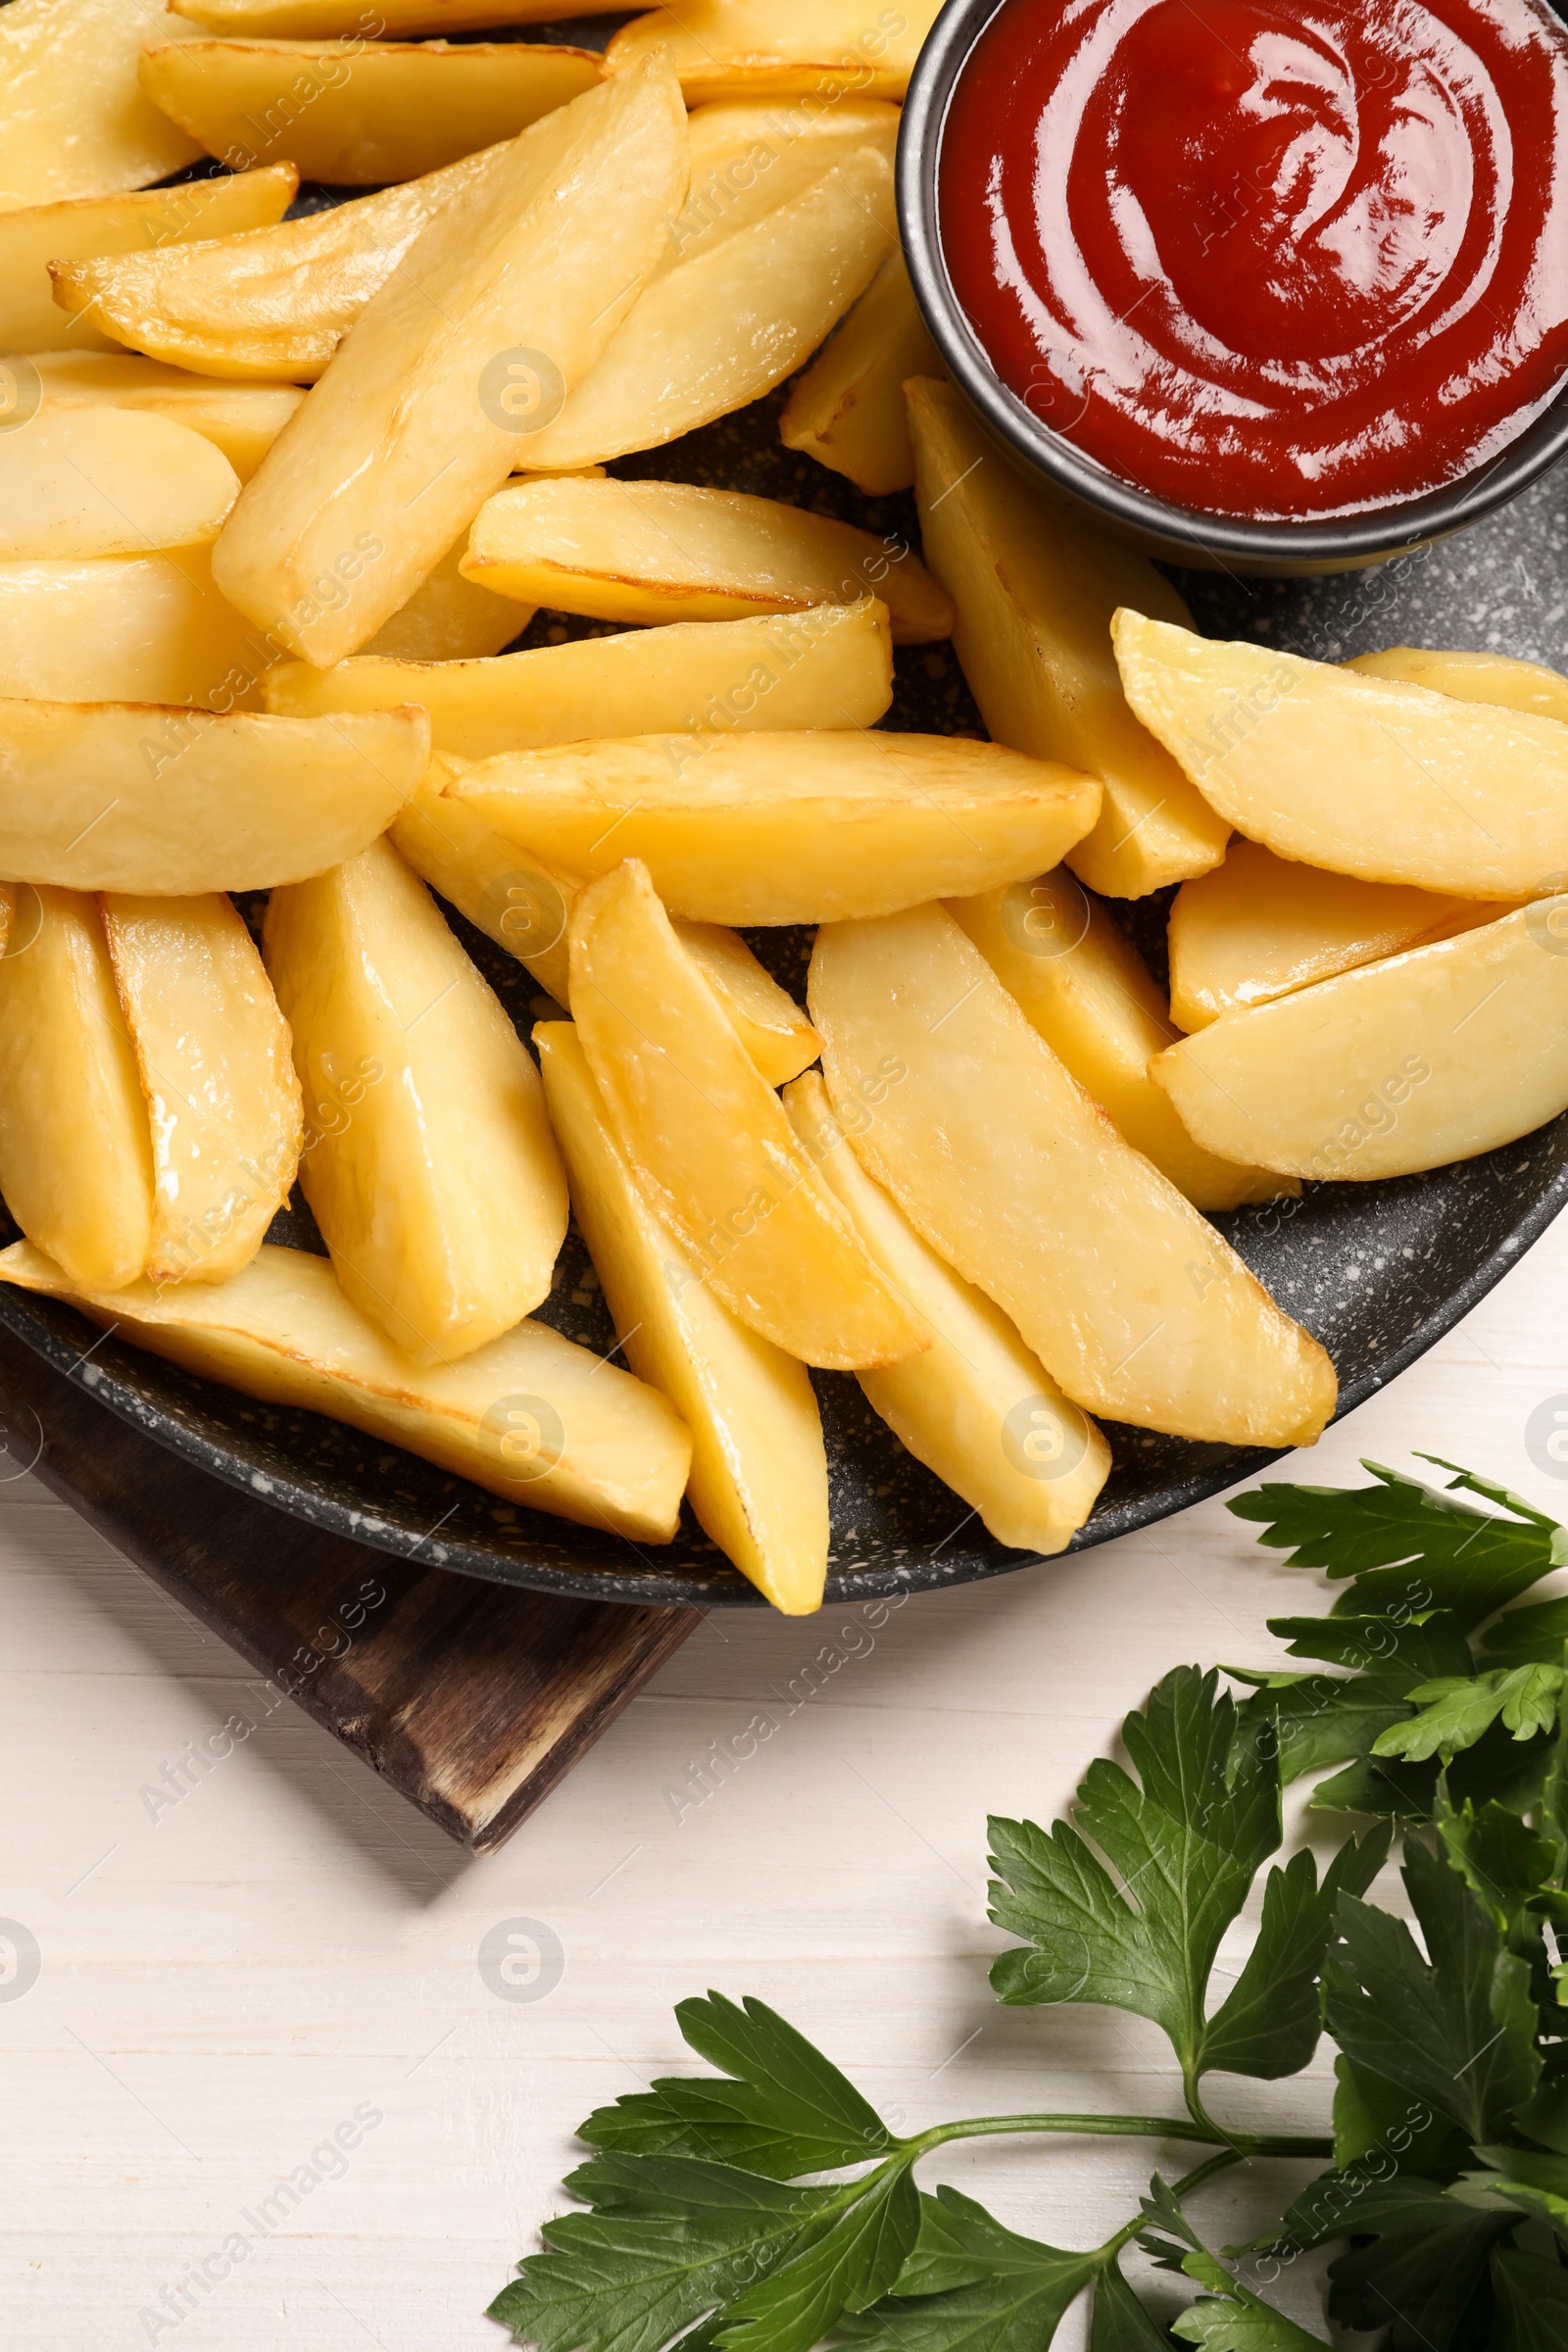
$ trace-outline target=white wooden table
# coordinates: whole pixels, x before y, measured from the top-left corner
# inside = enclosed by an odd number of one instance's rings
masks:
[[[761,1615],[713,1617],[500,1856],[470,1864],[325,1735],[285,1707],[173,1803],[162,1775],[253,1693],[242,1666],[24,1476],[0,1486],[4,1822],[0,1911],[35,1937],[42,1966],[24,1997],[1,2000],[0,2342],[11,2352],[126,2352],[149,2341],[200,2352],[482,2352],[506,2341],[482,2311],[561,2196],[578,2119],[681,2059],[672,2002],[710,1985],[773,2001],[849,2068],[892,2122],[1050,2106],[1176,2112],[1155,2034],[1105,2011],[1001,2011],[986,1987],[984,1828],[988,1809],[1051,1819],[1124,1712],[1174,1662],[1269,1659],[1266,1615],[1320,1606],[1314,1580],[1284,1571],[1218,1503],[1070,1563],[909,1602],[876,1627],[860,1609],[792,1623]],[[1355,1482],[1359,1454],[1401,1465],[1417,1446],[1505,1480],[1550,1510],[1568,1491],[1525,1452],[1529,1414],[1568,1385],[1568,1220],[1444,1345],[1304,1458],[1300,1475]],[[1092,2244],[1128,2215],[1154,2160],[1181,2170],[1181,2150],[1041,2141],[961,2148],[925,2168],[988,2197],[1009,2224],[1067,2244]],[[1313,2130],[1328,2108],[1322,2071],[1283,2087],[1220,2083],[1229,2115],[1283,2114]],[[499,1997],[478,1965],[485,1936],[515,1920],[539,1923],[544,1974],[508,1963],[523,1999]],[[701,1803],[692,1769],[766,1705],[779,1732]],[[1233,2177],[1204,2209],[1233,2235],[1253,2184]],[[819,1694],[789,1698],[817,1660]]]

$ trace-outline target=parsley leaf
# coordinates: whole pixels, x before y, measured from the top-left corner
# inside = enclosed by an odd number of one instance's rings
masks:
[[[1564,1642],[1568,1642],[1568,1596],[1508,1610],[1485,1631],[1481,1645],[1489,1664],[1561,1663]]]
[[[797,2352],[816,2341],[843,2307],[874,2300],[897,2274],[914,2238],[919,2214],[908,2173],[912,2153],[854,2181],[830,2187],[790,2187],[730,2166],[680,2156],[653,2158],[609,2153],[578,2169],[565,2185],[597,2208],[548,2223],[542,2232],[547,2252],[522,2261],[518,2278],[498,2295],[490,2313],[543,2352],[658,2352],[704,2320],[706,2343],[746,2342],[750,2352]]]
[[[1331,2182],[1343,2183],[1347,2174],[1366,2179],[1407,2174],[1445,2180],[1453,2179],[1470,2157],[1470,2142],[1451,2119],[1435,2114],[1425,2101],[1340,2054],[1335,2061],[1336,2086],[1333,2115],[1335,2172],[1324,2177],[1297,2202],[1304,2214],[1315,2188],[1328,2196]]]
[[[1172,2325],[1170,2332],[1183,2341],[1205,2347],[1205,2352],[1328,2352],[1322,2338],[1310,2334],[1249,2289],[1200,2238],[1171,2188],[1156,2175],[1143,2206],[1147,2226],[1139,2232],[1141,2245],[1161,2268],[1182,2272],[1205,2290]]]
[[[1204,1995],[1221,1937],[1239,1914],[1258,1866],[1281,1842],[1278,1772],[1257,1739],[1238,1736],[1237,1709],[1217,1689],[1217,1676],[1183,1667],[1162,1679],[1143,1712],[1128,1716],[1122,1734],[1138,1779],[1107,1759],[1096,1760],[1078,1790],[1074,1818],[1046,1833],[1033,1824],[992,1819],[992,1920],[1030,1940],[1000,1955],[991,1972],[993,1985],[1005,2003],[1086,2002],[1131,2010],[1162,2026],[1190,2082],[1204,2069]]]
[[[1152,2319],[1138,2298],[1113,2260],[1100,2276],[1095,2288],[1089,2352],[1169,2352],[1169,2333]]]
[[[841,2334],[871,2352],[1032,2352],[1049,2345],[1067,2308],[1103,2266],[1102,2253],[1074,2254],[1011,2232],[970,2198],[946,2185],[933,2196],[921,2196],[920,2236],[891,2298],[842,2328]]]
[[[1248,1960],[1225,2002],[1203,2027],[1197,2071],[1217,2071],[1272,2080],[1300,2071],[1311,2059],[1322,2029],[1318,1982],[1338,1898],[1343,1891],[1364,1894],[1387,1859],[1393,1833],[1381,1826],[1341,1848],[1318,1886],[1315,1857],[1304,1848],[1268,1874],[1259,1934]]]
[[[1333,1943],[1323,1977],[1326,2025],[1348,2057],[1422,2099],[1460,2126],[1473,2142],[1494,2136],[1536,2087],[1541,2066],[1527,1966],[1505,1950],[1495,1925],[1446,1862],[1414,1841],[1407,1845],[1403,1875],[1432,1961],[1425,1960],[1404,1923],[1346,1893],[1337,1906]]]
[[[1357,2243],[1330,2264],[1330,2315],[1343,2326],[1362,2332],[1392,2328],[1391,2352],[1446,2352],[1450,2345],[1477,2341],[1476,2323],[1484,2320],[1488,2298],[1490,2259],[1495,2247],[1517,2223],[1517,2214],[1479,2214],[1434,2183],[1408,2181],[1363,2184],[1361,2196],[1337,2227],[1354,2231]]]
[[[1493,2279],[1496,2295],[1497,2317],[1491,2342],[1493,2352],[1561,2352],[1568,2339],[1568,2268],[1537,2256],[1513,2250],[1500,2250],[1493,2257]]]
[[[860,2313],[890,2291],[918,2236],[921,2200],[910,2176],[909,2162],[885,2168],[870,2177],[866,2189],[819,2237],[807,2233],[784,2261],[750,2287],[730,2307],[714,2342],[728,2352],[809,2352],[845,2313]]]
[[[1446,1764],[1457,1750],[1473,1746],[1497,1719],[1516,1740],[1525,1740],[1554,1727],[1564,1679],[1561,1667],[1532,1664],[1461,1678],[1445,1678],[1418,1686],[1406,1695],[1420,1711],[1410,1720],[1387,1729],[1372,1742],[1373,1756],[1398,1755],[1419,1763],[1439,1753]]]
[[[1399,1621],[1390,1616],[1349,1616],[1270,1619],[1267,1631],[1286,1642],[1289,1654],[1348,1668],[1375,1681],[1398,1682],[1402,1690],[1443,1675],[1466,1675],[1474,1669],[1470,1647],[1451,1611],[1439,1610],[1420,1620]]]
[[[1469,2174],[1453,2187],[1454,2197],[1487,2213],[1527,2212],[1547,2223],[1563,2245],[1568,2248],[1568,2158],[1515,2147],[1480,2145],[1476,2151],[1490,2170]]]
[[[1257,1678],[1263,1686],[1242,1708],[1244,1718],[1269,1725],[1278,1749],[1280,1776],[1286,1784],[1346,1758],[1366,1756],[1381,1734],[1407,1720],[1411,1712],[1403,1694],[1407,1677],[1342,1676],[1323,1673],[1304,1675],[1277,1673]],[[1253,1679],[1229,1666],[1224,1670],[1236,1679]]]
[[[1228,1503],[1231,1512],[1267,1528],[1259,1543],[1292,1552],[1291,1565],[1323,1569],[1333,1581],[1352,1580],[1334,1607],[1335,1616],[1390,1615],[1403,1618],[1445,1608],[1467,1633],[1568,1558],[1568,1534],[1521,1498],[1468,1472],[1458,1470],[1445,1493],[1370,1461],[1362,1462],[1378,1484],[1354,1491],[1270,1483]],[[1459,1487],[1484,1495],[1500,1509],[1485,1513],[1452,1498]],[[1454,1466],[1424,1455],[1445,1470]]]
[[[594,2147],[630,2153],[707,2156],[776,2180],[826,2172],[886,2153],[893,2142],[880,2118],[843,2074],[794,2028],[759,1999],[749,1998],[739,2005],[712,1991],[678,2004],[675,2014],[687,2044],[723,2072],[719,2078],[665,2078],[590,2115],[578,2135]]]

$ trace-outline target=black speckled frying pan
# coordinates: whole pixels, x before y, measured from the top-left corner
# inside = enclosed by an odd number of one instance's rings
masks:
[[[672,1545],[651,1550],[507,1503],[408,1454],[308,1412],[259,1404],[104,1337],[68,1307],[0,1286],[0,1319],[122,1416],[177,1453],[286,1513],[392,1552],[497,1581],[599,1599],[728,1606],[764,1605],[687,1516]],[[1324,1343],[1340,1371],[1342,1411],[1351,1409],[1422,1354],[1494,1285],[1568,1200],[1568,1114],[1532,1137],[1468,1163],[1395,1182],[1315,1186],[1299,1202],[1239,1211],[1213,1220],[1281,1303]],[[1178,574],[1201,629],[1332,661],[1394,644],[1491,649],[1562,666],[1568,640],[1568,501],[1561,467],[1512,506],[1459,537],[1375,571],[1286,583]],[[827,1591],[830,1602],[982,1579],[1029,1564],[990,1540],[964,1504],[900,1448],[848,1375],[815,1375],[829,1446],[834,1538]],[[781,395],[665,450],[617,464],[615,473],[684,479],[783,498],[885,531],[914,532],[909,501],[870,501],[776,440]],[[1263,1451],[1196,1445],[1112,1425],[1113,1474],[1077,1546],[1093,1545],[1182,1509],[1274,1459]],[[982,732],[947,648],[905,649],[890,726]],[[602,1352],[614,1340],[585,1254],[573,1233],[541,1319]],[[523,969],[454,916],[455,927],[526,1034],[535,986]],[[748,935],[779,976],[800,991],[808,937],[787,931]],[[1162,901],[1115,910],[1155,964],[1162,965]],[[598,625],[540,614],[518,645],[598,632]],[[271,1238],[320,1246],[298,1209],[279,1220]]]

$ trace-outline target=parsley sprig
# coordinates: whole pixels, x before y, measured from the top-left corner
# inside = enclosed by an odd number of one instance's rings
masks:
[[[1323,2352],[1326,2340],[1282,2312],[1267,2291],[1298,2256],[1330,2243],[1328,2319],[1383,2334],[1390,2352],[1568,2352],[1568,1599],[1526,1597],[1568,1557],[1568,1533],[1508,1492],[1453,1465],[1443,1490],[1369,1463],[1374,1485],[1348,1490],[1269,1484],[1230,1504],[1296,1566],[1344,1585],[1329,1615],[1270,1621],[1307,1671],[1176,1668],[1121,1726],[1126,1764],[1096,1759],[1065,1821],[991,1821],[992,1920],[1018,1939],[993,1963],[992,1987],[1010,2006],[1099,2004],[1151,2019],[1169,2040],[1178,2094],[1166,2115],[1047,2112],[960,2119],[898,2136],[830,2059],[764,2003],[710,1992],[675,2011],[685,2042],[713,2072],[667,2078],[590,2116],[579,2133],[593,2154],[564,2184],[583,2209],[551,2221],[491,2314],[540,2352],[804,2352],[825,2343],[865,2352],[1046,2352],[1069,2304],[1092,2291],[1092,2352]],[[1155,2173],[1140,2210],[1100,2246],[1075,2252],[1016,2233],[953,2186],[922,2187],[915,2169],[954,2141],[993,2135],[1132,2136],[1207,2151],[1174,2183]],[[1205,2183],[1227,2168],[1286,2158],[1327,2162],[1252,2248],[1213,2249],[1192,2210]],[[1333,2115],[1319,2134],[1262,2132],[1226,2122],[1211,2078],[1278,2081],[1306,2067],[1325,2030],[1338,2048]],[[1315,1808],[1363,1816],[1322,1872],[1305,1846],[1279,1862],[1284,1786],[1313,1773]],[[1242,1973],[1214,1997],[1218,1950],[1263,1874],[1260,1929]],[[1122,2267],[1132,2245],[1198,2292],[1175,2317]],[[1401,1909],[1369,1899],[1397,1835],[1402,1836]]]

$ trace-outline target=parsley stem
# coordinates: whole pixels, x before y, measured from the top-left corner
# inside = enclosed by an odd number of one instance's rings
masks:
[[[1172,2184],[1172,2194],[1179,2200],[1196,2189],[1217,2173],[1242,2160],[1234,2149],[1226,2148],[1195,2168]],[[1133,2239],[1146,2225],[1146,2217],[1141,2211],[1099,2250],[1107,2262],[1113,2260],[1123,2247]]]
[[[918,2156],[951,2141],[989,2135],[1038,2133],[1168,2138],[1223,2146],[1231,2156],[1323,2157],[1334,2154],[1331,2137],[1259,2134],[1226,2131],[1206,2117],[1179,2118],[1094,2114],[1021,2114],[967,2119],[936,2127],[901,2144]]]

